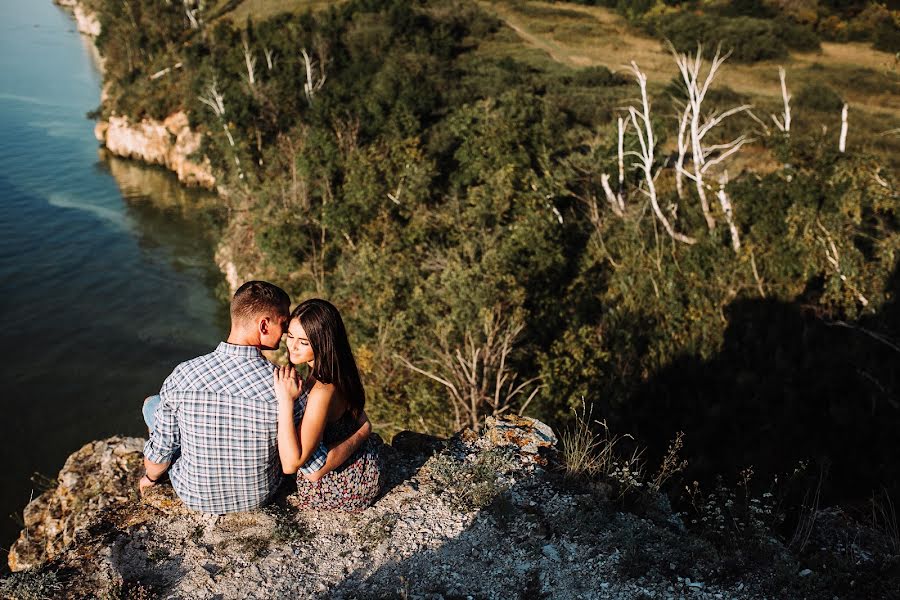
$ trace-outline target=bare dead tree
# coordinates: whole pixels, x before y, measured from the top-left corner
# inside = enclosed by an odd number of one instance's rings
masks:
[[[236,149],[236,145],[225,116],[225,110],[224,97],[217,89],[217,80],[215,76],[206,90],[206,95],[198,96],[198,100],[209,107],[222,123],[223,129],[227,139],[231,147],[239,179],[244,180],[244,175]]]
[[[624,186],[624,134],[627,127],[627,121],[620,116],[617,120],[617,155],[618,177],[618,184],[616,192],[614,193],[609,183],[610,176],[605,173],[601,174],[601,185],[608,202],[616,216],[624,217],[625,208],[623,192]],[[592,210],[597,211],[596,206]]]
[[[686,119],[690,134],[691,162],[694,168],[690,173],[681,166],[680,170],[684,176],[694,181],[704,217],[710,230],[714,229],[716,224],[712,214],[706,193],[705,175],[708,170],[737,152],[748,140],[745,135],[724,143],[705,146],[703,141],[705,136],[727,118],[750,109],[750,105],[742,105],[720,112],[715,110],[704,116],[702,112],[705,98],[718,71],[730,54],[721,55],[718,48],[705,77],[700,78],[703,69],[702,48],[699,44],[696,53],[693,57],[678,53],[670,43],[670,48],[686,87],[688,98],[682,120]]]
[[[725,170],[719,180],[720,185],[717,194],[719,201],[729,229],[732,242],[732,246],[735,253],[739,254],[741,247],[739,232],[734,221],[732,205],[725,189],[728,181],[728,174]]]
[[[254,88],[256,83],[255,69],[257,60],[251,49],[250,49],[248,36],[245,31],[242,35],[242,47],[247,73],[247,81],[251,88]]]
[[[846,140],[848,129],[848,105],[846,102],[843,106],[841,114],[841,129],[839,143],[839,151],[844,154],[846,147]]]
[[[822,245],[825,252],[825,257],[827,262],[835,272],[843,283],[856,295],[857,299],[864,307],[868,305],[869,301],[849,279],[844,272],[841,265],[841,261],[837,246],[827,228],[826,228],[817,217],[816,222],[817,227],[823,234],[823,236],[817,236],[817,240]]]
[[[170,67],[167,67],[156,72],[149,76],[148,79],[152,81],[164,76],[168,74],[173,70],[179,69],[183,67],[183,63],[179,61]]]
[[[636,158],[634,165],[644,174],[646,189],[640,189],[648,197],[654,213],[668,234],[674,239],[683,243],[692,244],[696,243],[695,239],[675,231],[659,206],[655,184],[655,174],[653,169],[655,158],[655,143],[650,114],[650,108],[647,90],[647,79],[645,74],[641,71],[633,60],[630,66],[641,91],[641,111],[632,106],[628,107],[629,116],[634,127],[639,144],[641,150],[625,152],[625,156],[632,156]]]
[[[457,428],[466,425],[477,427],[483,415],[497,416],[518,407],[518,413],[522,414],[543,386],[539,383],[541,377],[534,377],[518,383],[518,376],[509,363],[524,325],[518,318],[506,318],[501,307],[497,306],[484,316],[480,331],[467,328],[460,343],[452,344],[445,338],[441,338],[439,349],[419,366],[400,355],[394,355],[405,367],[441,384],[449,393],[454,411]]]
[[[267,65],[267,70],[271,72],[274,68],[275,63],[274,56],[274,50],[268,48],[264,48],[263,50]]]
[[[311,105],[316,94],[324,85],[326,78],[324,60],[315,61],[310,56],[304,47],[301,51],[305,65],[306,81],[304,84],[304,90],[308,103]]]
[[[787,91],[786,82],[786,72],[784,68],[779,66],[778,70],[781,87],[784,108],[780,119],[774,113],[771,117],[778,129],[789,136],[791,124],[791,110],[790,103],[791,97]]]
[[[684,170],[685,158],[688,150],[687,129],[691,114],[691,107],[689,103],[685,102],[679,117],[679,124],[677,136],[677,146],[678,154],[675,166],[676,187],[678,198],[682,201],[685,197],[684,184]]]

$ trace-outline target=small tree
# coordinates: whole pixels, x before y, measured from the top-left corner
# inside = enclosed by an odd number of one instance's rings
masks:
[[[698,45],[696,54],[692,57],[687,54],[680,54],[670,45],[674,58],[686,87],[687,99],[681,122],[679,133],[679,164],[675,166],[681,174],[694,181],[704,217],[710,230],[714,229],[716,224],[707,199],[705,177],[710,168],[724,161],[738,151],[748,140],[744,134],[726,143],[707,145],[703,144],[705,136],[728,117],[750,109],[750,105],[743,105],[720,112],[713,111],[703,116],[703,102],[720,67],[728,59],[728,54],[721,56],[718,48],[705,77],[701,78],[703,68],[702,47]],[[687,146],[684,142],[684,135],[689,132],[692,172],[683,168],[684,154]],[[723,204],[723,211],[728,221],[730,209]],[[736,227],[731,230],[736,233]],[[739,242],[733,243],[739,247]]]
[[[321,57],[319,61],[312,59],[305,48],[301,48],[301,54],[304,60],[305,67],[306,81],[304,84],[304,92],[308,102],[311,105],[316,94],[324,85],[326,77],[324,61]]]
[[[790,135],[791,119],[791,109],[790,102],[791,98],[786,86],[786,71],[780,65],[778,69],[784,108],[781,118],[773,114],[771,117],[778,129],[787,135]]]
[[[473,327],[465,329],[461,343],[452,343],[445,337],[441,337],[438,350],[423,362],[427,367],[418,366],[400,355],[395,356],[404,366],[439,383],[447,389],[451,399],[457,428],[467,424],[474,428],[478,426],[483,415],[497,416],[511,410],[518,404],[518,411],[521,415],[543,386],[539,384],[541,377],[534,377],[518,383],[518,374],[509,363],[525,324],[517,316],[507,317],[501,307],[497,306],[484,315],[480,330]]]
[[[238,172],[239,179],[244,180],[244,175],[236,149],[236,145],[225,116],[225,111],[224,97],[217,89],[217,79],[215,76],[206,90],[206,95],[198,96],[198,100],[209,107],[221,122],[224,131],[233,153],[236,168]]]
[[[255,88],[256,80],[255,70],[257,60],[249,46],[249,37],[245,31],[242,35],[242,50],[245,62],[247,73],[247,81],[251,89]]]

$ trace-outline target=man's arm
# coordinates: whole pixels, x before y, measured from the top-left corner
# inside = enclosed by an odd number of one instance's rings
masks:
[[[174,454],[180,446],[180,431],[178,425],[176,410],[170,399],[171,394],[167,390],[169,379],[167,379],[160,393],[161,401],[156,411],[154,427],[144,447],[144,467],[146,472],[139,482],[139,489],[142,493],[148,487],[152,486],[167,470],[170,465]]]
[[[311,482],[315,482],[319,480],[328,473],[345,463],[361,446],[368,438],[371,432],[371,424],[364,412],[362,412],[359,419],[360,427],[355,433],[345,440],[329,448],[324,466],[317,471],[310,473],[301,472],[305,479]]]
[[[164,475],[171,463],[170,462],[156,463],[150,460],[145,455],[144,462],[144,466],[145,472],[139,482],[139,490],[142,495],[145,489],[156,484],[159,479]]]

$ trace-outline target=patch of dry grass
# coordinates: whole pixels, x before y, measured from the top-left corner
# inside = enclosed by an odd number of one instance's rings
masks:
[[[231,18],[237,25],[245,22],[248,16],[252,18],[255,23],[279,14],[286,13],[300,14],[309,10],[316,11],[326,9],[330,6],[339,4],[341,0],[243,0],[237,6],[221,15],[221,18]]]

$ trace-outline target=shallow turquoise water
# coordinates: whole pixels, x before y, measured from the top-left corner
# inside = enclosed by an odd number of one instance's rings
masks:
[[[0,460],[4,466],[0,498],[0,546],[7,548],[20,530],[14,516],[37,490],[30,477],[35,472],[54,477],[68,454],[90,440],[115,434],[143,435],[139,406],[143,397],[158,390],[161,381],[178,362],[210,350],[227,332],[227,313],[219,294],[223,282],[212,261],[214,237],[211,217],[194,207],[210,198],[180,188],[169,173],[123,161],[102,158],[85,113],[99,104],[100,79],[89,42],[75,31],[73,19],[48,0],[6,0],[0,4],[0,178],[0,344],[3,393],[0,397]]]

